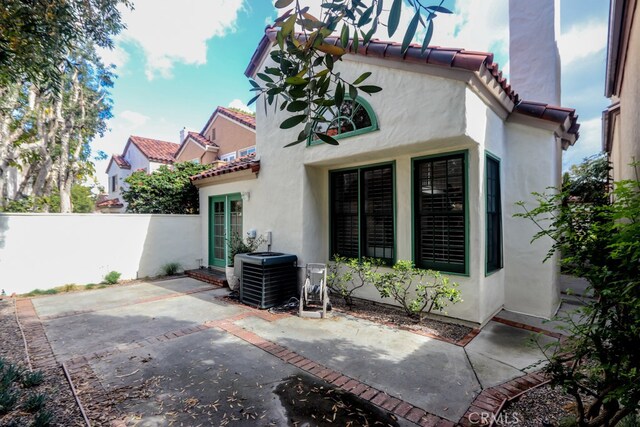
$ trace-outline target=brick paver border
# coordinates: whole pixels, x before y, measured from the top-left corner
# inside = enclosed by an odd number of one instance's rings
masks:
[[[506,403],[516,399],[530,390],[547,384],[551,381],[545,374],[540,371],[538,372],[530,373],[497,386],[485,389],[478,395],[458,424],[463,427],[493,426],[496,418]]]
[[[540,372],[531,373],[494,387],[483,390],[475,399],[463,417],[456,423],[438,416],[401,399],[314,361],[281,345],[263,338],[258,335],[234,323],[249,317],[256,317],[271,322],[291,315],[287,313],[276,314],[243,305],[244,312],[220,320],[208,321],[202,324],[167,332],[163,334],[124,344],[83,355],[74,356],[65,362],[71,376],[82,378],[90,391],[91,401],[90,406],[108,402],[108,394],[89,365],[89,361],[167,341],[209,329],[218,328],[259,348],[285,362],[307,372],[312,375],[361,398],[397,416],[424,427],[453,427],[457,425],[462,427],[491,426],[507,401],[513,400],[530,390],[548,383],[549,379]],[[40,320],[30,299],[22,299],[15,303],[22,322],[33,364],[37,368],[50,368],[58,365]],[[149,298],[126,304],[130,305],[161,300],[211,290],[211,287],[194,289],[182,293]],[[557,338],[562,335],[495,317],[495,321]],[[475,329],[461,340],[454,341],[424,333],[417,333],[464,347],[479,333],[480,329]],[[113,421],[111,426],[119,426],[122,421]],[[86,313],[62,313],[67,316]],[[58,318],[50,315],[47,319]],[[398,325],[388,325],[397,328]]]
[[[441,336],[422,331],[416,330],[389,322],[374,321],[363,316],[359,316],[357,313],[353,313],[339,309],[332,309],[336,312],[368,321],[395,329],[406,331],[414,334],[423,336],[452,344],[457,346],[464,347],[470,342],[482,331],[478,328],[473,329],[460,340],[454,340]],[[227,303],[240,306],[260,312],[265,310],[260,310],[253,307],[246,306],[239,301],[223,297],[217,297],[223,300]],[[287,312],[276,314],[284,317],[293,315]]]
[[[500,323],[517,328],[522,329],[541,334],[558,339],[562,339],[565,335],[561,334],[561,333],[549,331],[541,328],[514,321],[496,316],[491,319],[494,321]]]

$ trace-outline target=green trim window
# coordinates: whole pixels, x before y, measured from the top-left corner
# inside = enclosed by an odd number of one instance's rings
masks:
[[[466,157],[465,153],[414,160],[414,260],[417,267],[449,272],[467,274],[467,236]]]
[[[370,105],[363,99],[359,97],[355,101],[350,99],[344,100],[339,109],[326,109],[322,113],[327,121],[323,122],[315,122],[309,140],[309,145],[323,144],[315,135],[317,133],[324,133],[336,139],[340,139],[378,130],[378,125],[376,117]]]
[[[500,161],[488,155],[486,157],[486,259],[486,272],[490,273],[503,267],[502,245],[501,203],[500,170]]]
[[[394,169],[393,164],[388,164],[347,170],[330,172],[331,226],[331,255],[339,255],[352,258],[371,257],[383,259],[387,263],[392,264],[395,258]]]

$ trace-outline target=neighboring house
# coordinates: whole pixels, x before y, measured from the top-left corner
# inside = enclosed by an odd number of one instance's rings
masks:
[[[203,230],[202,253],[210,266],[224,266],[226,257],[225,237],[232,231],[256,229],[259,235],[271,232],[273,250],[298,255],[299,267],[311,262],[327,262],[334,253],[351,257],[379,257],[390,263],[406,258],[420,267],[440,270],[459,282],[464,302],[447,309],[450,316],[482,324],[503,308],[550,319],[560,304],[558,265],[555,258],[543,263],[550,244],[544,240],[529,243],[538,229],[530,221],[513,217],[522,210],[514,204],[522,199],[530,208],[537,205],[531,193],[560,185],[562,150],[576,143],[578,126],[574,110],[546,104],[559,98],[559,63],[555,38],[553,0],[537,1],[533,13],[548,13],[548,28],[535,24],[515,26],[516,31],[530,31],[529,37],[512,38],[512,61],[526,60],[536,72],[518,79],[544,102],[523,101],[502,76],[491,54],[433,47],[422,56],[418,45],[401,55],[400,44],[375,40],[334,65],[344,79],[353,80],[365,71],[373,72],[368,82],[384,87],[381,93],[348,101],[329,126],[317,124],[316,129],[338,136],[340,146],[329,146],[310,138],[305,147],[283,148],[297,137],[298,129],[282,130],[279,126],[288,113],[257,108],[257,158],[246,158],[197,175],[191,181],[199,187]],[[245,74],[252,78],[266,66],[274,66],[268,54],[273,47],[274,31],[267,30]],[[375,289],[362,289],[358,296],[375,300],[380,299]],[[533,12],[525,8],[524,12],[510,14],[511,23]],[[326,41],[337,45],[340,39],[333,37]],[[518,48],[526,39],[527,49]]]
[[[124,181],[132,172],[140,170],[151,173],[163,165],[170,165],[174,163],[174,156],[180,145],[170,142],[137,136],[130,136],[121,155],[113,154],[106,170],[108,177],[108,194],[104,200],[100,201],[96,205],[100,212],[107,213],[118,213],[126,211],[126,204],[122,198],[122,193],[129,185]]]
[[[240,111],[219,106],[213,113],[200,133],[185,130],[181,131],[181,144],[175,156],[177,162],[191,161],[203,164],[212,164],[219,160],[228,162],[255,152],[256,138],[255,116]]]
[[[613,168],[612,174],[614,182],[624,179],[637,179],[634,169],[629,164],[634,161],[640,161],[640,81],[638,77],[640,73],[640,7],[637,0],[611,0],[609,22],[609,38],[608,42],[605,91],[606,96],[611,99],[612,104],[603,112],[603,150],[607,152]]]

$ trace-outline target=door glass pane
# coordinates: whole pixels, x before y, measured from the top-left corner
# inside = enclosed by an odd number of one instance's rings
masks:
[[[214,235],[214,258],[219,259],[225,259],[225,201],[215,201],[214,204],[214,217],[213,221]]]
[[[238,235],[243,237],[242,218],[243,213],[242,210],[242,200],[231,200],[230,203],[230,219],[231,235]]]

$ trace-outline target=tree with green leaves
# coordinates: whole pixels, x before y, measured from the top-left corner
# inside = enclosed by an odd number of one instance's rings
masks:
[[[3,0],[0,10],[0,87],[11,85],[18,85],[22,82],[27,81],[45,90],[55,90],[62,77],[60,66],[69,60],[68,54],[79,46],[87,43],[101,47],[109,48],[113,47],[112,36],[118,33],[124,28],[118,6],[132,7],[130,0]]]
[[[536,194],[540,205],[529,211],[522,202],[523,213],[516,215],[536,222],[541,231],[534,238],[550,238],[553,244],[546,259],[558,250],[563,253],[562,265],[569,273],[587,279],[596,298],[578,310],[579,320],[570,315],[561,317],[568,325],[568,336],[553,355],[545,369],[551,377],[553,385],[560,386],[576,399],[577,425],[581,427],[614,426],[627,416],[634,416],[640,408],[640,282],[640,180],[616,182],[611,200],[602,185],[601,175],[595,187],[587,185],[587,193],[603,203],[566,203],[570,189],[552,194]],[[575,171],[595,170],[602,175],[605,168],[589,159]]]
[[[111,116],[111,101],[108,94],[113,84],[112,71],[103,65],[96,52],[96,46],[108,47],[112,46],[112,37],[123,28],[118,6],[131,7],[129,0],[60,0],[44,1],[8,0],[0,7],[0,207],[25,199],[46,200],[57,190],[61,212],[72,212],[71,193],[74,184],[94,174],[90,143],[96,135],[101,135],[106,129],[106,122]]]
[[[122,197],[127,203],[127,212],[134,213],[161,214],[199,214],[199,190],[190,182],[190,177],[208,169],[212,165],[203,165],[190,162],[175,163],[172,168],[164,165],[149,175],[143,171],[136,171],[124,180],[129,188],[124,190]]]
[[[580,164],[572,165],[569,172],[565,174],[563,181],[563,187],[571,197],[580,202],[585,203],[606,204],[609,200],[608,187],[611,168],[608,158],[605,154],[598,154],[585,158]]]
[[[403,8],[403,0],[328,0],[321,5],[321,14],[319,18],[309,13],[309,9],[298,0],[277,0],[274,5],[283,13],[275,20],[275,44],[279,47],[271,52],[270,56],[276,65],[267,67],[256,75],[259,81],[250,80],[256,95],[249,101],[250,105],[262,96],[266,105],[275,105],[294,114],[281,123],[281,129],[288,129],[303,125],[297,139],[286,146],[302,143],[309,137],[314,123],[326,122],[340,107],[347,96],[354,100],[359,93],[374,94],[383,89],[365,82],[372,73],[366,72],[351,82],[344,79],[334,67],[349,50],[357,53],[360,46],[366,45],[381,26],[386,26],[390,38],[397,32]],[[444,0],[435,5],[426,5],[420,0],[406,0],[412,9],[413,16],[403,37],[402,52],[406,51],[416,35],[419,25],[426,29],[422,45],[423,54],[432,38],[434,20],[438,13],[452,13],[443,6]],[[318,139],[329,144],[338,145],[338,140],[325,133],[316,133]],[[340,45],[326,43],[326,39],[339,29]],[[385,6],[390,7],[386,23],[382,22]]]

